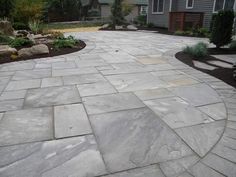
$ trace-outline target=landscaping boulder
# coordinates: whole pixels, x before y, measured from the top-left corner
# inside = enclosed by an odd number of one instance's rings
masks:
[[[0,45],[0,55],[10,55],[18,52],[17,51],[16,49],[11,47],[7,45]]]
[[[101,28],[101,29],[105,29],[109,28],[110,25],[108,24],[104,24]]]
[[[13,36],[14,34],[14,30],[10,22],[8,21],[2,20],[4,21],[0,21],[0,30],[3,34]]]
[[[18,56],[21,57],[27,57],[37,55],[45,54],[49,54],[49,47],[48,49],[47,45],[43,44],[38,44],[40,45],[36,45],[29,48],[24,48],[19,50],[18,52]]]
[[[133,25],[129,25],[128,24],[127,29],[132,30],[138,30],[138,28]]]
[[[123,26],[115,26],[116,31],[117,30],[121,30],[124,29]]]

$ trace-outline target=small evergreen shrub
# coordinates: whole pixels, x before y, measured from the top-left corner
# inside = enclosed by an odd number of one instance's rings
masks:
[[[212,21],[211,28],[210,42],[216,45],[217,48],[219,48],[230,43],[232,39],[232,34],[234,19],[234,12],[230,10],[225,10],[227,11],[219,11],[217,14],[213,15]]]
[[[193,46],[187,46],[187,47],[183,49],[183,52],[188,54],[192,56],[197,58],[201,58],[207,56],[208,54],[207,48],[207,44],[203,43],[204,42],[199,42],[199,43]]]
[[[230,44],[229,48],[232,50],[236,50],[236,41],[232,41]]]
[[[8,44],[11,40],[11,38],[5,35],[1,34],[0,35],[0,44]]]
[[[114,0],[114,4],[113,2],[111,9],[111,13],[112,14],[111,16],[112,26],[114,29],[116,25],[121,25],[125,23],[125,20],[122,8],[122,4],[123,0]]]
[[[33,42],[30,40],[26,38],[16,38],[12,40],[9,42],[9,45],[14,48],[22,47],[25,46],[29,46],[33,45]]]
[[[75,37],[72,36],[70,36],[66,38],[60,38],[56,39],[53,43],[53,46],[58,50],[61,48],[74,48],[79,41],[73,38]]]
[[[151,23],[148,23],[147,26],[148,28],[152,28],[155,27],[155,24]]]

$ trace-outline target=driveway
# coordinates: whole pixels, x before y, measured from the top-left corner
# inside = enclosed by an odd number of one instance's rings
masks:
[[[87,32],[83,33],[70,33],[86,42],[87,47],[79,52],[63,56],[26,61],[0,65],[0,177],[94,177],[99,176],[116,177],[236,177],[236,90],[218,79],[193,69],[183,64],[174,57],[175,53],[185,46],[194,44],[205,39],[170,36],[149,32]]]

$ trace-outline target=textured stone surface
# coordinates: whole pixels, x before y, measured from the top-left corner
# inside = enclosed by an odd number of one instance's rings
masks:
[[[15,91],[3,92],[0,97],[0,100],[11,100],[18,99],[22,99],[24,98],[26,94],[26,90],[18,90],[20,91]]]
[[[56,138],[60,138],[79,135],[92,133],[92,132],[89,121],[83,106],[82,104],[71,104],[73,105],[57,106],[54,109],[54,116],[55,126],[54,124],[55,130],[55,136]]]
[[[40,84],[41,80],[39,79],[34,79],[32,80],[13,81],[10,81],[6,88],[7,91],[18,90],[30,89],[35,88],[39,88],[40,86]]]
[[[135,94],[142,100],[147,100],[160,98],[171,97],[175,96],[171,93],[171,92],[166,89],[151,89],[153,90],[148,90],[136,91]]]
[[[20,99],[16,100],[10,100],[0,101],[0,112],[9,111],[21,109],[23,106],[24,99],[23,101],[23,99]]]
[[[171,128],[178,128],[183,127],[205,123],[212,122],[213,120],[209,117],[190,105],[188,103],[181,99],[177,97],[172,97],[174,98],[168,98],[160,99],[145,101],[145,104],[151,108],[155,113],[161,117],[163,121],[167,123]]]
[[[217,93],[210,87],[205,84],[195,84],[197,85],[186,86],[174,88],[172,90],[174,93],[186,100],[190,103],[195,106],[199,106],[204,105],[221,102],[221,101]]]
[[[28,108],[31,107],[39,107],[48,106],[65,104],[76,103],[81,102],[81,101],[77,88],[70,86],[64,86],[62,87],[53,87],[45,88],[35,89],[28,91],[27,95],[25,99],[25,103],[24,107]]]
[[[98,143],[104,158],[109,170],[113,172],[126,169],[138,167],[163,161],[177,159],[192,154],[192,151],[183,143],[179,137],[164,124],[160,120],[153,112],[146,108],[104,114],[91,116],[92,127],[94,128],[95,134],[98,138]]]
[[[35,141],[45,140],[52,139],[53,137],[53,126],[52,109],[50,108],[40,108],[38,109],[21,110],[17,111],[7,112],[2,119],[0,125],[0,146],[16,144]]]
[[[88,113],[89,114],[96,114],[108,112],[123,110],[138,108],[146,106],[133,94],[131,93],[119,93],[117,94],[105,95],[101,96],[89,97],[83,98],[83,101],[85,106]]]
[[[94,68],[90,67],[86,67],[88,68],[81,68],[77,69],[79,68],[65,69],[56,69],[52,71],[52,75],[53,77],[62,76],[76,75],[83,74],[90,74],[99,72]]]
[[[102,160],[101,156],[98,150],[97,151],[97,146],[93,136],[86,136],[82,137],[72,138],[53,141],[48,141],[40,143],[29,144],[24,146],[15,146],[11,147],[12,151],[9,151],[9,148],[0,148],[1,159],[6,159],[7,157],[8,161],[19,159],[16,163],[10,165],[6,163],[4,167],[0,168],[1,174],[2,176],[21,177],[31,176],[38,177],[36,176],[50,177],[69,176],[78,177],[93,176],[102,175],[106,173],[104,164]],[[15,156],[11,156],[12,152],[14,152]],[[5,163],[1,160],[1,164]]]
[[[28,70],[20,71],[16,71],[13,77],[12,76],[12,80],[21,80],[36,79],[44,78],[52,76],[51,75],[51,70],[47,69],[39,69],[35,70]]]
[[[116,93],[116,91],[113,87],[112,85],[107,82],[100,82],[96,83],[86,84],[81,85],[77,85],[77,87],[81,96],[83,97],[84,96],[101,95],[105,94],[109,94]]]
[[[200,107],[199,108],[200,110],[208,115],[212,118],[216,120],[226,119],[227,115],[225,105],[222,103],[216,103],[218,104],[213,104]]]
[[[136,169],[114,174],[105,176],[103,177],[164,177],[164,176],[160,169],[157,165],[152,165],[154,166],[143,167],[145,168],[140,168]]]
[[[177,134],[191,147],[197,154],[203,157],[216,143],[219,139],[224,131],[225,121],[218,121],[220,122],[216,122],[205,124],[188,127],[182,128],[176,130]]]
[[[62,86],[63,84],[62,79],[59,77],[54,77],[52,78],[46,78],[42,79],[41,87],[47,87]]]

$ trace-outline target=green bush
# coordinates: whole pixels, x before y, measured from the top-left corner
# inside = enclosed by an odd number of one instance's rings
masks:
[[[208,29],[204,28],[198,28],[194,30],[193,29],[194,36],[199,37],[209,37],[210,33],[209,33]]]
[[[35,34],[38,34],[41,30],[42,32],[42,29],[40,25],[40,21],[38,20],[34,20],[29,22],[29,27],[31,31]]]
[[[0,35],[0,44],[8,44],[11,40],[11,38],[5,35],[1,34]]]
[[[75,37],[72,36],[70,36],[66,38],[60,38],[56,39],[53,43],[53,46],[58,50],[61,48],[74,48],[75,46],[79,41],[73,38]]]
[[[143,15],[138,15],[140,16],[137,16],[135,20],[136,24],[137,24],[141,26],[145,26],[147,21],[147,16]]]
[[[217,48],[219,48],[230,43],[232,39],[232,34],[234,18],[234,12],[229,10],[225,10],[227,11],[220,11],[215,15],[213,16],[212,20],[211,29],[210,42],[216,45]]]
[[[148,28],[152,28],[155,27],[155,24],[151,23],[148,23],[147,26]]]
[[[200,42],[199,43],[193,46],[187,46],[187,47],[183,49],[183,52],[188,54],[194,57],[199,58],[204,57],[208,55],[207,46],[207,44]]]
[[[230,44],[229,48],[232,50],[236,50],[236,41],[232,41]]]
[[[20,22],[14,22],[13,24],[13,28],[16,30],[29,30],[29,28],[27,24]]]
[[[20,47],[33,45],[33,42],[30,40],[26,38],[16,38],[12,40],[11,40],[9,44],[10,46],[16,48]]]
[[[112,26],[114,29],[116,25],[121,25],[125,23],[125,20],[123,12],[122,5],[123,0],[114,0],[114,3],[112,4],[111,11],[111,16]]]

